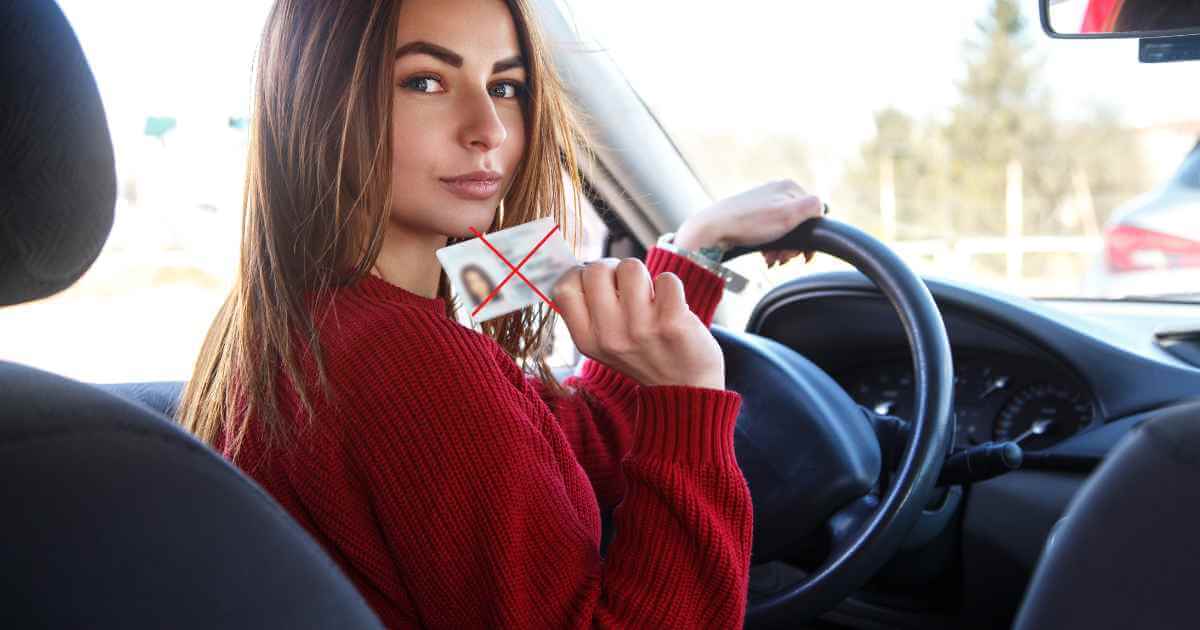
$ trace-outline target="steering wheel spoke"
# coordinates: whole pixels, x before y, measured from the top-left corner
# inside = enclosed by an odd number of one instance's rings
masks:
[[[853,551],[855,539],[866,525],[879,506],[879,497],[873,494],[866,494],[853,501],[837,511],[827,520],[825,529],[829,540],[829,556],[833,558]]]

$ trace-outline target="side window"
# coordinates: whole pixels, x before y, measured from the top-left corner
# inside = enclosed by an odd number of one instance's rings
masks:
[[[255,0],[237,4],[236,17],[207,3],[154,3],[100,3],[83,0],[58,1],[80,42],[101,92],[115,153],[118,189],[113,228],[98,258],[76,284],[44,300],[0,309],[0,360],[25,364],[85,382],[105,383],[188,379],[206,331],[231,287],[238,258],[242,180],[244,175],[250,94],[251,62],[270,2]],[[212,46],[215,32],[220,32],[220,46]]]
[[[580,261],[594,260],[602,256],[603,244],[608,231],[606,226],[586,197],[581,194],[583,222],[578,257]],[[552,349],[546,363],[561,376],[568,374],[578,367],[583,358],[575,347],[565,323],[558,317],[553,334]]]

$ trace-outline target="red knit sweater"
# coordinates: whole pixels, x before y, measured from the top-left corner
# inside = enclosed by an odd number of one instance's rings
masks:
[[[329,316],[319,323],[328,375],[338,400],[318,399],[314,421],[294,435],[287,447],[268,454],[253,430],[235,461],[273,495],[332,555],[388,627],[485,628],[738,628],[743,624],[752,538],[752,510],[748,488],[733,454],[733,429],[742,399],[736,392],[684,386],[645,386],[591,359],[566,383],[575,393],[552,401],[541,381],[526,375],[495,341],[449,318],[443,300],[422,297],[370,275],[353,285],[337,289]],[[689,306],[708,325],[723,291],[722,279],[684,258],[654,247],[646,258],[650,273],[674,271],[683,281]],[[601,510],[614,506],[615,536],[601,558]],[[284,381],[279,390],[281,408],[290,420],[302,418],[293,389]]]

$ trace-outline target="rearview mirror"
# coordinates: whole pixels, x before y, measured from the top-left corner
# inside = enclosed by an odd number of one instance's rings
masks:
[[[1141,38],[1200,34],[1200,0],[1040,0],[1040,11],[1043,28],[1049,36],[1057,38]]]

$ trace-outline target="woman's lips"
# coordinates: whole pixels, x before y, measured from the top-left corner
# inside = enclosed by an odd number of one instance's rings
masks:
[[[463,199],[476,200],[485,200],[493,197],[498,193],[500,186],[500,179],[440,179],[441,183],[449,192]]]

